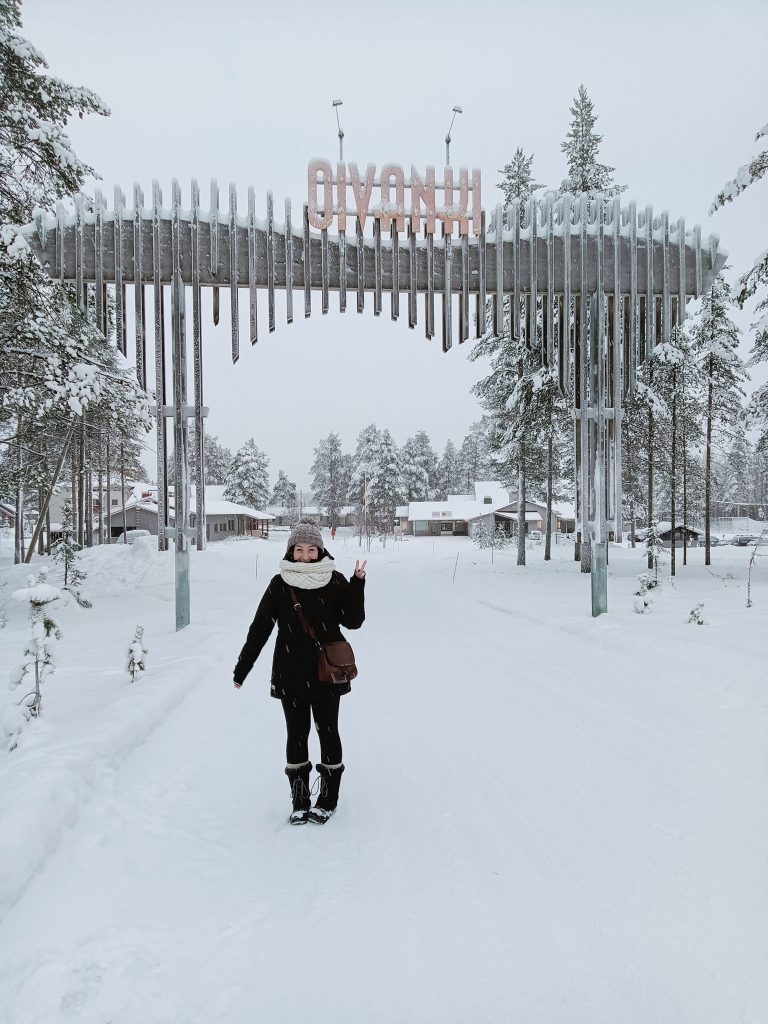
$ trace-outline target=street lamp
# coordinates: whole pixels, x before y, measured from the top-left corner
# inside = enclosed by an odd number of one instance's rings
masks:
[[[340,124],[338,108],[342,105],[343,101],[340,99],[334,99],[332,105],[335,110],[337,121],[339,145],[339,161],[343,163],[343,143],[344,133]]]
[[[450,166],[450,154],[451,132],[456,114],[463,114],[462,106],[455,105],[453,108],[453,116],[447,133],[445,138],[446,148],[446,166]]]

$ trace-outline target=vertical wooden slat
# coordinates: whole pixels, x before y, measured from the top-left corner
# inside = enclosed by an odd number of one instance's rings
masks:
[[[122,190],[119,186],[114,186],[114,248],[115,310],[116,342],[124,357],[127,353],[127,344],[125,314],[125,292],[123,280],[123,224],[124,198]]]
[[[155,179],[152,188],[153,261],[153,289],[154,311],[156,430],[157,477],[158,487],[158,548],[161,552],[167,549],[167,540],[165,529],[168,520],[167,513],[167,473],[166,450],[166,428],[163,407],[165,403],[164,305],[161,272],[161,235],[162,195],[159,184]]]
[[[639,317],[638,300],[638,263],[637,240],[637,211],[636,204],[633,200],[629,206],[629,240],[630,262],[630,284],[628,317],[629,323],[628,352],[625,358],[628,367],[627,396],[631,395],[634,391],[638,356],[638,321]]]
[[[679,218],[677,223],[678,245],[678,292],[677,323],[681,327],[686,317],[686,256],[685,233],[685,218]]]
[[[64,237],[65,229],[65,212],[63,203],[59,200],[56,204],[57,230],[56,246],[57,252],[57,270],[60,281],[63,281],[65,276],[65,241]]]
[[[357,312],[360,313],[364,311],[365,275],[365,257],[363,228],[359,217],[356,217],[357,266]]]
[[[496,280],[494,296],[494,332],[497,337],[503,334],[503,239],[503,208],[499,203],[494,210],[495,254],[495,264]]]
[[[99,330],[105,333],[103,299],[103,246],[104,200],[100,189],[96,189],[94,193],[94,231],[95,293],[95,313],[96,321]],[[80,280],[77,286],[79,296],[83,291],[82,264],[80,260]]]
[[[587,196],[582,192],[580,206],[580,281],[578,335],[579,422],[580,428],[579,444],[580,510],[579,514],[582,545],[589,542],[589,494],[588,479],[589,457],[588,395],[589,348],[590,342],[587,313],[589,302],[587,291],[588,287],[588,253],[587,249],[588,235],[589,203]]]
[[[373,232],[374,237],[374,316],[379,316],[382,309],[382,263],[381,240],[381,221],[377,216],[374,220]]]
[[[513,200],[510,206],[509,215],[511,220],[513,269],[512,268],[513,285],[512,298],[510,302],[510,334],[513,339],[520,339],[520,321],[521,291],[520,286],[521,276],[521,247],[520,243],[521,221],[521,209],[519,200]]]
[[[444,227],[443,245],[444,249],[444,270],[442,318],[442,348],[445,353],[452,346],[453,324],[452,318],[453,306],[452,279],[452,240],[450,229],[446,232]]]
[[[469,289],[469,238],[466,232],[461,237],[461,269],[462,287],[460,307],[460,323],[459,340],[460,344],[469,339],[469,308],[470,304]]]
[[[560,331],[561,335],[561,359],[564,363],[560,374],[561,390],[564,395],[571,395],[572,336],[571,325],[572,286],[571,263],[571,241],[572,199],[571,194],[566,194],[562,199],[561,213],[563,230],[562,236],[563,242],[563,299]]]
[[[655,344],[655,332],[656,320],[654,307],[655,303],[653,291],[653,250],[654,246],[653,237],[653,215],[652,206],[646,206],[645,217],[646,267],[646,325],[645,348],[645,358],[650,358],[654,350]]]
[[[231,352],[233,365],[239,360],[239,307],[238,274],[237,216],[237,198],[236,187],[234,183],[229,184],[229,265],[230,305],[231,323]]]
[[[558,389],[560,396],[564,397],[570,393],[570,295],[566,301],[565,295],[558,297],[558,331],[557,335],[558,351]]]
[[[695,297],[701,297],[703,288],[702,271],[702,253],[701,230],[700,226],[696,225],[694,229],[694,247],[695,269]]]
[[[304,203],[303,210],[303,263],[304,285],[304,304],[305,308],[304,313],[306,319],[311,315],[311,252],[308,211],[308,205]]]
[[[323,315],[327,314],[329,309],[329,260],[328,229],[324,227],[321,231],[321,311]]]
[[[287,323],[293,323],[293,242],[291,208],[291,202],[289,198],[285,199],[285,277],[286,299],[286,309]]]
[[[197,179],[191,179],[191,222],[190,227],[193,344],[193,366],[195,421],[195,451],[191,453],[196,469],[196,488],[195,517],[196,545],[198,550],[204,550],[206,538],[205,505],[205,460],[204,456],[205,424],[202,412],[203,398],[202,319],[200,273],[200,199]]]
[[[664,210],[661,215],[662,225],[662,342],[668,345],[671,335],[670,275],[669,256],[669,216],[668,211]]]
[[[416,235],[412,228],[411,223],[409,218],[407,226],[407,233],[409,249],[409,268],[408,291],[408,320],[409,328],[413,329],[417,324],[417,254]]]
[[[538,315],[538,275],[537,271],[538,255],[538,201],[533,197],[528,200],[530,235],[530,274],[529,297],[529,318],[528,329],[526,333],[526,346],[529,350],[536,346],[538,339],[537,321]]]
[[[210,182],[210,205],[209,220],[210,242],[210,270],[213,278],[217,278],[219,273],[219,239],[220,235],[219,224],[219,188],[215,179]],[[212,298],[212,309],[214,325],[218,325],[220,310],[220,292],[218,286],[214,286]]]
[[[83,197],[79,192],[75,198],[75,272],[76,290],[78,298],[78,306],[82,312],[86,307],[83,280],[84,240],[83,235]]]
[[[399,262],[399,235],[397,227],[397,221],[393,219],[391,226],[392,279],[391,302],[391,320],[397,320],[399,316],[400,271]]]
[[[480,220],[480,230],[478,238],[478,293],[476,327],[476,337],[481,337],[485,332],[486,310],[486,260],[487,256],[486,247],[486,230],[485,211],[481,211]]]
[[[257,236],[255,202],[255,192],[252,186],[248,190],[248,222],[247,233],[249,297],[249,329],[250,341],[252,345],[258,343],[258,320],[257,261],[258,257],[257,250]]]
[[[425,336],[429,339],[433,338],[435,333],[435,308],[434,285],[434,233],[427,233],[425,238],[426,248],[426,265],[427,287],[425,299]]]
[[[275,331],[276,325],[275,296],[275,249],[274,226],[274,210],[273,195],[270,190],[267,194],[266,254],[267,258],[267,285],[268,307],[268,329],[270,333]]]
[[[135,330],[135,357],[137,378],[145,392],[147,387],[146,366],[146,326],[145,293],[143,279],[143,214],[144,200],[143,193],[138,183],[134,183],[133,253],[134,257],[134,308]]]
[[[339,308],[341,313],[346,312],[347,304],[347,255],[346,232],[345,230],[340,229],[338,235],[339,263]]]
[[[544,298],[544,305],[546,312],[546,330],[544,335],[545,343],[542,347],[546,349],[546,361],[550,369],[554,369],[555,357],[554,326],[554,296],[553,292],[554,286],[554,211],[551,197],[547,197],[545,208],[547,267],[547,279],[546,294]]]

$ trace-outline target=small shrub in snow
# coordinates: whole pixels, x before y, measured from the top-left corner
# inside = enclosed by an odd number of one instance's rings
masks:
[[[144,627],[139,625],[136,628],[133,639],[130,644],[129,648],[127,669],[133,684],[146,668],[146,658],[148,651],[143,645]]]
[[[10,688],[15,689],[24,683],[29,687],[34,679],[34,690],[30,689],[22,699],[30,709],[30,715],[36,718],[41,712],[40,684],[55,671],[54,642],[61,638],[61,631],[57,622],[50,613],[50,606],[62,596],[60,590],[48,583],[48,568],[42,567],[36,581],[33,576],[28,577],[28,587],[16,591],[11,595],[15,600],[28,605],[31,637],[24,651],[24,660],[10,671],[9,682]]]
[[[703,603],[698,603],[691,611],[687,622],[702,625],[706,623],[703,615]]]
[[[80,587],[85,582],[86,574],[78,565],[78,554],[81,546],[74,539],[73,516],[71,502],[66,502],[63,514],[61,538],[54,546],[52,554],[53,560],[58,564],[63,575],[63,584],[62,589],[70,593],[81,607],[88,608],[92,607],[92,603],[80,594]]]
[[[473,542],[481,549],[491,548],[491,558],[493,563],[494,550],[498,549],[501,550],[509,546],[512,542],[512,537],[505,532],[500,525],[493,531],[484,521],[477,528],[473,534]]]
[[[653,602],[653,598],[649,593],[658,587],[660,582],[657,576],[652,576],[644,572],[638,575],[638,588],[635,592],[635,599],[633,603],[633,608],[636,613],[640,614],[644,614],[652,610]]]

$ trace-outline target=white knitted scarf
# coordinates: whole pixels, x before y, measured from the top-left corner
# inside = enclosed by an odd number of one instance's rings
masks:
[[[326,585],[330,582],[334,568],[334,560],[329,556],[325,556],[318,562],[293,562],[283,558],[280,563],[280,575],[287,584],[292,587],[309,590],[318,589]]]

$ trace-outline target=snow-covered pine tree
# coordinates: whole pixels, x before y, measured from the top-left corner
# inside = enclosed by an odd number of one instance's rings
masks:
[[[488,447],[488,435],[490,428],[490,422],[488,417],[484,417],[481,421],[473,424],[465,437],[459,450],[457,459],[462,493],[473,494],[475,482],[488,479],[490,464],[490,459]]]
[[[342,451],[340,436],[332,431],[327,437],[322,439],[314,450],[314,460],[311,469],[313,498],[317,506],[327,514],[330,527],[338,526],[341,518],[341,510],[345,502],[350,483],[348,472],[349,464]]]
[[[61,539],[53,546],[52,555],[53,560],[59,567],[63,577],[61,589],[71,594],[81,607],[88,608],[92,606],[90,601],[83,597],[80,592],[82,584],[86,581],[86,572],[78,565],[78,555],[82,547],[74,538],[73,518],[71,502],[67,501],[64,507],[61,528]]]
[[[658,585],[658,567],[660,559],[663,557],[663,546],[657,520],[653,518],[647,530],[644,542],[644,549],[648,558],[648,567],[654,571],[654,575],[655,585]]]
[[[705,565],[711,565],[711,514],[712,460],[715,440],[731,437],[743,416],[744,383],[748,378],[744,364],[738,355],[739,329],[728,316],[732,304],[730,287],[721,273],[703,302],[699,315],[695,319],[691,330],[694,351],[705,380],[706,393],[705,402],[706,441],[705,482]]]
[[[135,630],[133,638],[129,645],[127,664],[127,670],[130,677],[130,682],[134,683],[139,676],[146,670],[146,660],[148,651],[144,644],[144,626],[138,625]]]
[[[41,567],[37,577],[29,576],[27,586],[12,593],[13,600],[27,604],[30,624],[30,640],[26,646],[21,664],[13,668],[9,677],[10,688],[15,689],[24,683],[28,687],[34,680],[34,688],[22,697],[22,701],[29,699],[28,707],[32,716],[38,716],[41,712],[41,700],[40,685],[55,672],[54,641],[61,639],[61,628],[50,612],[51,607],[61,596],[60,590],[48,583],[48,567]]]
[[[370,480],[377,467],[377,460],[380,447],[380,437],[381,433],[375,424],[370,424],[361,431],[357,438],[356,449],[352,458],[352,470],[348,491],[348,501],[354,508],[358,539],[361,544],[364,536],[368,543],[374,530],[373,519],[369,505],[370,493]]]
[[[499,172],[503,177],[497,186],[504,193],[504,206],[508,207],[515,199],[524,201],[545,186],[533,180],[532,163],[535,155],[526,156],[522,148],[518,146],[513,156],[512,161],[507,163]]]
[[[580,85],[573,104],[570,108],[571,120],[565,140],[561,145],[561,150],[566,156],[568,172],[560,187],[560,194],[570,193],[575,194],[585,193],[591,198],[601,195],[605,197],[614,196],[624,191],[627,186],[618,186],[613,181],[614,168],[599,162],[598,153],[603,136],[596,132],[597,116],[594,111],[594,106],[584,86]]]
[[[443,453],[438,462],[434,493],[434,500],[447,500],[448,495],[461,493],[461,479],[459,469],[457,449],[453,441],[448,438]]]
[[[271,505],[280,507],[285,509],[290,519],[296,511],[298,507],[298,501],[296,484],[288,479],[284,471],[281,468],[278,472],[278,478],[272,493],[270,501]]]
[[[736,296],[736,301],[741,308],[750,299],[757,296],[758,300],[755,308],[758,318],[751,326],[755,334],[747,365],[752,367],[768,360],[768,247],[755,260],[752,266],[739,279]],[[713,201],[710,214],[734,199],[754,183],[764,177],[768,168],[768,149],[764,149],[748,163],[739,168],[734,179],[727,183]],[[762,451],[768,452],[768,382],[759,386],[752,394],[749,404],[749,414],[761,431],[758,446]],[[755,142],[768,137],[768,123],[756,133]]]
[[[50,210],[56,200],[79,191],[93,171],[75,155],[65,129],[72,115],[108,114],[109,110],[91,90],[74,87],[49,74],[44,56],[21,35],[21,4],[15,0],[0,2],[0,76],[3,98],[0,110],[0,429],[14,456],[17,523],[23,522],[26,464],[41,449],[37,441],[43,430],[43,419],[58,419],[51,434],[68,444],[70,423],[93,393],[92,369],[83,358],[84,328],[72,303],[72,290],[50,281],[13,225],[30,222],[35,214]],[[16,536],[16,562],[25,557],[21,528]]]
[[[402,480],[400,470],[400,462],[398,449],[389,431],[385,429],[379,433],[378,443],[374,447],[374,459],[372,471],[368,486],[368,504],[369,514],[372,518],[375,530],[380,534],[385,546],[387,538],[394,532],[395,509],[403,500]]]
[[[269,461],[265,453],[258,447],[252,437],[234,454],[231,466],[227,474],[224,496],[227,500],[262,511],[269,503],[268,467]]]
[[[203,439],[205,471],[205,485],[225,485],[227,473],[231,465],[232,459],[232,452],[218,441],[218,437],[204,432]],[[195,455],[197,444],[197,433],[194,420],[190,420],[188,430],[189,471],[191,485],[198,485]],[[169,474],[169,479],[173,480],[173,448],[171,447],[168,458]]]
[[[437,457],[432,447],[430,439],[425,431],[418,431],[414,436],[407,438],[400,452],[400,464],[403,498],[404,502],[431,500],[436,490],[437,466]]]

